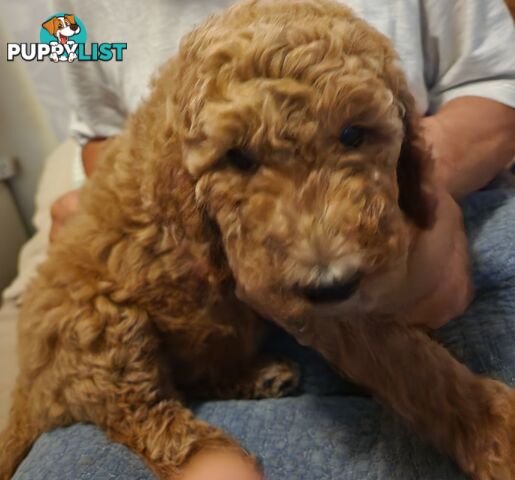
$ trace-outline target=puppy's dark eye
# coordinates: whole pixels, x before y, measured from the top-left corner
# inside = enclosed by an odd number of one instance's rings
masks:
[[[340,142],[345,146],[351,148],[357,148],[363,143],[365,132],[364,128],[357,126],[347,126],[342,132],[340,136]]]
[[[226,152],[226,157],[228,161],[229,165],[243,172],[251,172],[256,170],[259,165],[256,160],[253,154],[247,150],[234,148],[236,149],[231,149]]]

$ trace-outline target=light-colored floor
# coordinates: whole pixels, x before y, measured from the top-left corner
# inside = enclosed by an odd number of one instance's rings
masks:
[[[6,423],[10,402],[10,397],[11,393],[17,373],[16,342],[16,320],[18,310],[14,304],[9,302],[0,307],[0,429],[1,431]]]

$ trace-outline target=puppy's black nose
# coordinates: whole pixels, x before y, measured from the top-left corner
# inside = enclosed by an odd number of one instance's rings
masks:
[[[70,24],[70,27],[72,31],[76,31],[79,27],[79,25],[77,24]]]
[[[361,276],[358,272],[351,277],[343,281],[329,284],[316,285],[299,288],[301,294],[308,300],[313,303],[322,303],[339,302],[347,300],[349,298],[357,291],[361,277]]]

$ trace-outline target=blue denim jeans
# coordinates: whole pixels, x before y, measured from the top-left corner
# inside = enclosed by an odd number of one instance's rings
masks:
[[[229,431],[247,447],[262,459],[268,480],[456,480],[464,478],[453,463],[419,440],[397,420],[360,389],[334,374],[314,351],[301,347],[284,333],[277,331],[268,344],[270,350],[285,352],[301,364],[303,376],[298,394],[289,398],[257,401],[220,401],[191,405],[198,416]],[[473,276],[477,291],[477,298],[464,316],[451,322],[438,332],[439,338],[454,354],[474,371],[492,376],[514,386],[515,379],[515,190],[499,189],[479,192],[469,197],[463,205],[473,261]],[[139,458],[124,446],[110,442],[101,431],[90,425],[75,425],[45,434],[36,443],[14,476],[14,480],[103,480],[107,479],[146,480],[154,478]]]

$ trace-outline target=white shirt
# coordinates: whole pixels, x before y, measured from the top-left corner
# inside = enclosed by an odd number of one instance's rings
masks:
[[[515,107],[515,27],[503,0],[344,0],[347,5],[392,40],[401,60],[421,114],[434,112],[444,103],[457,97],[470,95],[484,97]],[[136,109],[143,96],[147,95],[149,79],[159,66],[177,51],[181,37],[208,16],[232,4],[235,0],[151,0],[145,1],[103,0],[53,0],[55,10],[77,15],[86,25],[89,42],[124,42],[128,44],[122,62],[75,62],[64,67],[71,91],[74,118],[71,132],[82,142],[93,137],[106,137],[119,133],[127,116]]]

